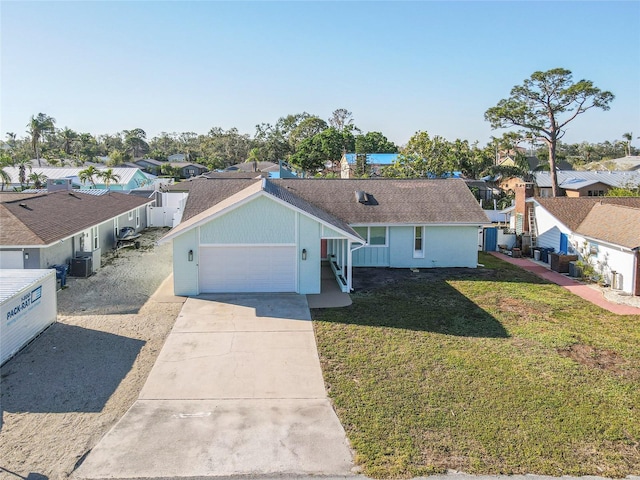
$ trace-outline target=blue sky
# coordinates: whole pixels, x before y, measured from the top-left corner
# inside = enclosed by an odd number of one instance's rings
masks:
[[[207,133],[211,127],[232,128],[254,135],[256,123],[275,123],[280,116],[305,111],[327,119],[336,108],[347,108],[362,131],[380,131],[400,145],[420,129],[450,139],[461,138],[486,144],[491,135],[501,135],[484,121],[483,113],[535,71],[561,67],[571,70],[575,80],[586,78],[617,96],[608,112],[589,111],[571,124],[565,142],[617,140],[628,130],[640,135],[640,2],[429,1],[397,2],[211,2],[119,2],[4,2],[0,3],[1,27],[0,127],[2,139],[9,130],[23,136],[30,116],[43,111],[57,120],[57,126],[97,134],[141,127],[151,137],[163,131]]]

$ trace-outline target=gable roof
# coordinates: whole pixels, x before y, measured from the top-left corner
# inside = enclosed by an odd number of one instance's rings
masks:
[[[483,224],[490,223],[486,215],[463,180],[457,179],[401,179],[268,179],[265,184],[270,194],[294,204],[287,195],[292,195],[310,206],[309,213],[318,217],[317,209],[323,211],[348,225],[367,224]],[[182,219],[187,220],[256,182],[256,180],[209,179],[201,178],[187,183],[189,194]],[[355,191],[365,191],[371,200],[366,205],[358,202],[355,197]],[[172,188],[177,191],[180,186],[186,187],[185,181]]]
[[[115,192],[97,196],[75,192],[59,191],[46,194],[36,195],[0,203],[0,245],[7,246],[47,245],[63,239],[129,211],[152,202],[151,200]]]
[[[256,162],[251,161],[247,162],[244,162],[229,166],[224,171],[232,172],[237,171],[257,173],[271,169],[272,172],[274,167],[279,170],[279,166],[277,163],[266,161]]]
[[[635,249],[640,248],[640,208],[634,208],[617,205],[596,203],[576,231],[578,234],[625,247],[631,249]]]
[[[626,206],[636,208],[640,208],[640,197],[552,197],[548,198],[540,197],[534,197],[531,200],[536,202],[571,230],[576,231],[579,226],[587,216],[594,206],[599,203]]]
[[[222,199],[203,211],[193,215],[187,220],[183,221],[159,241],[163,243],[193,228],[209,221],[240,203],[262,195],[270,196],[280,202],[285,203],[310,216],[341,231],[355,240],[363,240],[351,227],[340,220],[310,204],[302,199],[263,178],[259,180],[253,180],[244,188]],[[190,191],[189,198],[191,198],[196,189]],[[205,185],[201,181],[199,185]]]

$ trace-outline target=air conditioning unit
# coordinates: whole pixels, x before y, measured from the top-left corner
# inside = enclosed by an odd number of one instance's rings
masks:
[[[76,277],[86,278],[92,275],[92,258],[89,256],[86,257],[81,257],[73,258],[71,262],[71,276]]]

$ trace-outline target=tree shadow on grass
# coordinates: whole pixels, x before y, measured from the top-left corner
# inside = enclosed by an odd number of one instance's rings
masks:
[[[352,295],[353,302],[351,306],[339,309],[314,310],[313,320],[367,326],[374,326],[433,332],[439,334],[469,337],[508,338],[509,334],[499,321],[444,281],[440,279],[428,282],[392,282],[385,288],[371,288],[367,290],[361,289]]]
[[[100,412],[131,368],[145,342],[105,332],[59,323],[55,323],[23,350],[3,365],[0,371],[2,388],[0,405],[4,411],[42,413],[88,412]]]

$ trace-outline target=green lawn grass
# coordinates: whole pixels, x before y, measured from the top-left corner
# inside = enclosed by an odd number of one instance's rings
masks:
[[[368,293],[354,294],[352,307],[313,311],[314,324],[326,386],[364,474],[379,478],[407,477],[456,470],[477,474],[599,475],[617,477],[640,473],[640,316],[617,316],[513,266],[488,255],[481,255],[480,261],[490,270],[448,280],[403,283]]]

